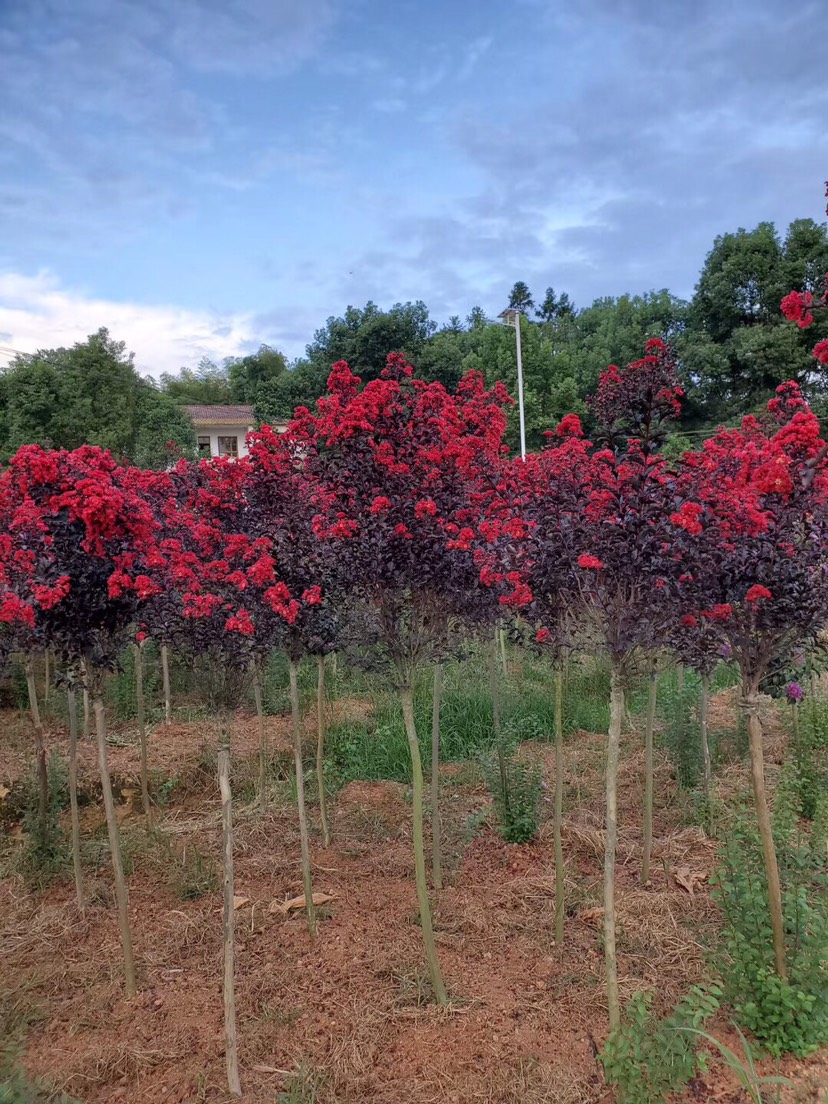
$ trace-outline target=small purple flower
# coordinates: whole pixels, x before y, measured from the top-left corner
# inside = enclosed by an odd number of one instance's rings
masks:
[[[721,645],[719,649],[719,653],[720,657],[726,660],[731,658],[732,653],[732,649],[729,643],[726,642]]]
[[[799,683],[794,681],[789,684],[786,691],[788,699],[791,703],[796,703],[801,701],[804,696],[804,692]]]

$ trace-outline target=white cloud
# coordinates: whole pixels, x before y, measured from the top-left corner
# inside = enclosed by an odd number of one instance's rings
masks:
[[[166,305],[147,305],[98,299],[65,287],[49,271],[33,276],[0,272],[0,349],[33,352],[39,348],[69,346],[105,326],[114,338],[125,342],[128,350],[135,352],[136,367],[143,374],[157,377],[163,372],[175,372],[183,366],[194,366],[204,356],[216,361],[251,351],[267,338],[255,326],[252,314],[195,310]],[[7,355],[0,352],[0,365],[7,362]]]

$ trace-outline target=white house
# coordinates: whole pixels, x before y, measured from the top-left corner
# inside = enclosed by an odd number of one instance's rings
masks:
[[[199,455],[205,457],[229,456],[235,458],[247,455],[246,437],[248,432],[256,427],[251,405],[189,405],[185,407],[193,422],[196,435]]]

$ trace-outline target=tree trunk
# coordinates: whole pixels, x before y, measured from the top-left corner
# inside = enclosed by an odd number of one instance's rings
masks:
[[[166,644],[161,644],[160,651],[165,717],[165,724],[170,725],[172,721],[172,710],[170,680],[168,650]]]
[[[254,660],[252,665],[254,698],[257,717],[259,737],[259,789],[258,800],[260,812],[265,813],[267,805],[267,770],[268,750],[264,719],[262,684],[259,660]]]
[[[85,899],[80,848],[80,825],[77,792],[77,751],[78,723],[76,694],[74,688],[67,691],[67,706],[69,725],[69,756],[68,773],[71,819],[71,841],[74,878],[78,907],[81,913],[85,913]]]
[[[440,716],[443,674],[443,664],[438,662],[435,666],[433,680],[431,767],[431,795],[432,847],[432,882],[435,889],[442,889],[441,846],[440,805]]]
[[[648,699],[645,730],[645,788],[643,826],[643,852],[641,878],[641,885],[647,885],[650,879],[650,866],[653,837],[653,791],[654,787],[653,770],[653,743],[657,693],[657,674],[654,665],[649,674]]]
[[[229,1092],[233,1095],[241,1097],[241,1087],[239,1075],[235,1001],[235,929],[232,798],[230,779],[230,742],[229,719],[222,716],[220,746],[218,754],[218,777],[222,812],[223,880],[224,897],[223,906],[223,994],[226,1068]]]
[[[701,675],[701,687],[699,711],[700,731],[703,760],[703,783],[708,822],[708,829],[711,836],[715,836],[715,824],[713,804],[712,779],[712,762],[709,741],[709,714],[710,674],[704,671]]]
[[[324,849],[330,845],[330,832],[327,811],[327,798],[325,786],[324,767],[325,733],[326,726],[325,715],[325,656],[320,654],[317,658],[318,673],[317,686],[317,735],[316,768],[320,815]]]
[[[48,844],[49,790],[47,752],[43,727],[38,704],[34,665],[33,660],[30,656],[26,658],[25,669],[29,701],[34,729],[38,794],[38,811],[37,826],[40,846],[44,847]]]
[[[51,691],[51,674],[50,653],[47,648],[44,654],[44,711],[48,713],[49,702]]]
[[[607,748],[606,779],[606,821],[604,883],[604,914],[603,921],[608,1010],[610,1031],[616,1029],[621,1024],[616,947],[615,895],[615,870],[618,826],[617,821],[617,780],[619,753],[624,707],[624,693],[619,662],[613,658],[611,669],[610,719]]]
[[[413,696],[410,686],[400,686],[399,694],[412,763],[412,800],[413,842],[415,866],[415,879],[424,947],[434,994],[438,1004],[446,1004],[448,1000],[435,944],[426,876],[423,831],[423,778],[421,758],[414,717]]]
[[[82,692],[83,710],[83,727],[82,734],[84,740],[88,740],[91,735],[91,713],[89,692],[85,685]]]
[[[565,904],[565,876],[561,833],[562,825],[564,779],[563,756],[563,665],[560,659],[555,666],[555,789],[553,827],[555,866],[555,892],[556,900],[555,923],[555,943],[558,948],[562,948],[564,936]]]
[[[107,758],[105,711],[100,686],[100,675],[96,673],[92,696],[92,701],[95,719],[98,760],[111,854],[120,934],[124,960],[126,994],[128,998],[135,997],[137,990],[129,919],[128,898],[122,863],[119,827],[115,807]]]
[[[147,739],[143,680],[143,648],[141,643],[137,643],[133,646],[136,684],[136,698],[140,745],[140,776],[142,803],[147,830],[152,829],[152,812],[149,793],[148,772]]]
[[[508,678],[508,662],[505,631],[502,627],[497,630],[497,635],[499,646],[502,671],[504,678]]]
[[[293,741],[296,776],[297,800],[300,834],[302,874],[309,930],[312,936],[316,936],[317,926],[316,913],[313,896],[307,817],[304,793],[304,771],[302,757],[301,734],[301,724],[296,662],[289,657],[289,670]]]
[[[765,786],[764,761],[761,723],[758,711],[757,691],[755,687],[745,688],[743,703],[745,709],[749,741],[751,776],[768,891],[770,917],[773,937],[773,947],[776,971],[780,978],[787,979],[787,970],[781,889],[777,859]]]
[[[500,702],[497,663],[497,648],[496,639],[492,638],[488,648],[488,667],[493,716],[493,732],[500,776],[504,804],[507,808],[509,804],[508,781],[504,752],[501,739],[500,710]]]

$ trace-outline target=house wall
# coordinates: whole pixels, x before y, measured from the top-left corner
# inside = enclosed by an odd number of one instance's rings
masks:
[[[235,436],[238,440],[238,456],[242,457],[248,454],[246,439],[247,433],[254,429],[253,425],[244,424],[235,426],[229,425],[195,425],[196,438],[209,436],[211,443],[211,455],[215,457],[219,456],[218,438]]]

